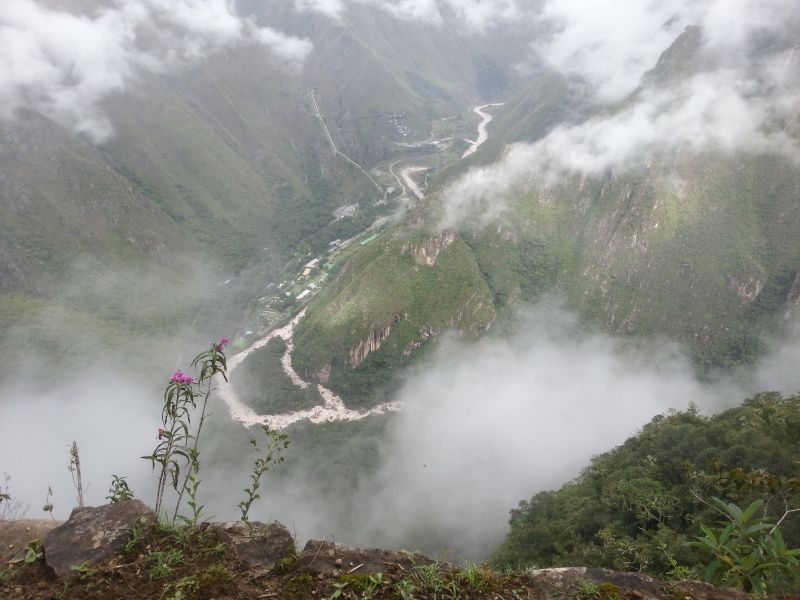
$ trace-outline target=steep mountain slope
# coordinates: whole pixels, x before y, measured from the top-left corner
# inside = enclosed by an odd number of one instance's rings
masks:
[[[473,269],[473,280],[437,287],[437,322],[470,331],[472,323],[460,324],[461,299],[471,290],[491,290],[480,304],[487,316],[502,315],[503,311],[548,289],[561,290],[579,313],[617,333],[656,336],[664,334],[689,346],[699,367],[715,368],[753,359],[761,348],[760,337],[767,319],[796,298],[800,256],[796,233],[800,230],[800,170],[788,157],[769,150],[726,151],[709,146],[674,149],[666,146],[644,164],[596,175],[567,174],[552,180],[531,174],[465,208],[478,214],[464,221],[469,224],[439,233],[446,206],[459,205],[459,195],[473,192],[457,185],[427,199],[400,230],[407,237],[419,236],[419,248],[446,237],[465,250],[460,267]],[[349,357],[365,344],[374,352],[373,363],[390,370],[389,350],[402,335],[390,330],[397,315],[414,314],[417,324],[429,323],[428,314],[416,298],[397,296],[388,286],[378,290],[369,283],[368,270],[391,272],[408,260],[402,242],[386,241],[382,253],[353,258],[349,285],[320,298],[298,340],[295,365],[313,372],[323,366],[359,374]],[[599,116],[612,118],[640,100],[641,89],[616,106],[599,109],[580,99],[569,99],[567,84],[556,74],[532,84],[499,110],[489,143],[470,161],[482,165],[504,155],[501,142],[540,139],[555,127]],[[690,28],[663,55],[645,79],[650,89],[690,75],[703,66],[696,54],[698,30]],[[431,335],[423,326],[403,342],[405,360],[442,330],[435,326]],[[392,296],[392,314],[366,307],[356,322],[332,317],[344,306],[384,307]],[[799,140],[795,121],[772,121],[770,129]],[[424,268],[406,272],[403,287],[412,291],[427,274]],[[310,348],[331,348],[329,340],[348,340],[349,346],[330,350],[324,360]],[[460,163],[441,175],[440,181],[464,171],[466,165]],[[489,221],[485,227],[473,227],[483,219]],[[377,338],[382,344],[366,343]]]
[[[140,76],[137,86],[103,104],[116,132],[112,139],[96,147],[42,116],[31,113],[2,125],[4,163],[0,209],[5,227],[0,240],[0,286],[4,327],[19,322],[29,328],[42,306],[57,300],[86,327],[114,331],[116,317],[83,308],[91,287],[87,285],[81,301],[58,291],[76,277],[73,265],[153,270],[162,280],[156,288],[168,289],[172,281],[193,282],[181,292],[187,307],[182,315],[166,309],[163,333],[198,319],[194,310],[221,291],[207,280],[223,281],[238,273],[249,273],[248,281],[232,280],[240,288],[213,301],[217,312],[226,313],[225,329],[236,328],[245,304],[263,293],[263,286],[282,271],[288,259],[327,247],[332,238],[348,237],[394,207],[374,205],[385,195],[355,166],[334,152],[313,107],[316,102],[336,147],[367,169],[404,151],[393,142],[427,138],[433,119],[464,112],[475,97],[513,79],[509,71],[496,66],[518,50],[512,43],[496,49],[484,38],[419,24],[399,22],[384,12],[362,7],[350,11],[347,22],[339,23],[323,16],[297,12],[292,1],[241,4],[241,12],[314,42],[314,49],[301,70],[283,64],[264,48],[244,44],[207,57],[171,74]],[[359,219],[333,222],[333,210],[347,203],[360,203]],[[129,316],[140,312],[124,308],[129,293],[119,286],[119,296],[110,303]],[[95,10],[90,2],[54,3],[77,12]],[[407,133],[403,136],[388,115],[399,117]],[[144,319],[136,328],[150,330]]]
[[[177,229],[161,208],[124,178],[107,167],[99,151],[49,120],[32,112],[19,117],[16,123],[3,126],[0,159],[3,163],[3,173],[0,182],[0,215],[3,225],[3,234],[0,238],[0,292],[23,291],[31,293],[45,292],[48,282],[54,282],[68,269],[71,258],[83,252],[113,260],[133,257],[165,263],[182,244],[177,238]]]
[[[575,480],[554,491],[543,491],[511,511],[511,531],[493,558],[496,565],[521,567],[533,564],[542,567],[582,564],[666,574],[678,563],[701,570],[708,558],[687,544],[701,534],[699,524],[712,525],[722,517],[709,502],[713,495],[746,506],[756,498],[782,494],[790,502],[795,501],[794,463],[797,456],[798,396],[783,398],[777,393],[760,395],[745,401],[744,405],[712,417],[701,416],[694,410],[659,416],[623,444],[599,456]],[[789,515],[781,525],[787,547],[796,547],[800,534],[799,523]],[[764,516],[775,523],[785,512],[783,501],[765,505]],[[763,484],[768,477],[773,479],[770,485]]]

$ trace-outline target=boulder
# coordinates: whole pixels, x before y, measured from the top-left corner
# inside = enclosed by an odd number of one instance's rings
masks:
[[[533,570],[529,572],[530,586],[538,592],[536,596],[537,600],[560,600],[566,597],[578,597],[583,593],[581,587],[590,584],[595,586],[595,597],[599,600],[609,600],[613,598],[633,598],[640,600],[752,600],[751,596],[742,591],[726,588],[721,588],[697,581],[663,581],[638,573],[629,573],[581,567],[568,567]]]
[[[309,540],[297,560],[297,568],[321,574],[331,574],[335,576],[344,573],[352,573],[365,574],[410,571],[416,566],[433,564],[433,560],[421,554],[395,550],[350,548],[345,546],[324,540]]]
[[[66,577],[73,574],[71,567],[84,564],[99,564],[119,554],[129,537],[134,524],[148,525],[156,523],[156,514],[139,500],[130,500],[98,507],[75,508],[66,522],[48,532],[43,541],[45,564],[60,577]]]
[[[294,539],[286,527],[276,522],[266,524],[258,522],[240,522],[216,523],[210,527],[218,532],[225,542],[231,545],[239,559],[252,569],[260,571],[268,571],[275,567],[283,558],[294,557],[296,551]]]
[[[62,521],[48,520],[20,519],[11,521],[0,521],[0,562],[17,559],[24,555],[25,550],[28,544],[36,540],[41,540],[49,531],[62,524]]]

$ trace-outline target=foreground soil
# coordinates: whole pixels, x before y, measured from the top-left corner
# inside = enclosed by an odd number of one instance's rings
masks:
[[[206,525],[193,528],[176,528],[153,524],[134,531],[120,552],[99,563],[77,565],[70,576],[60,578],[48,567],[35,546],[0,567],[0,596],[3,600],[40,599],[108,600],[121,598],[186,600],[191,599],[327,599],[472,600],[551,599],[638,600],[651,599],[686,600],[745,600],[750,597],[739,591],[719,588],[696,582],[663,582],[642,575],[579,568],[553,569],[506,574],[474,567],[466,570],[435,562],[421,555],[376,549],[353,549],[321,540],[311,540],[299,554],[291,544],[280,559],[254,566],[252,538],[248,542],[249,559],[220,527]]]

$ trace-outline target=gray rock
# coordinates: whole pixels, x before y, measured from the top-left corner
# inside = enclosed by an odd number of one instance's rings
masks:
[[[401,551],[378,549],[367,549],[351,548],[324,540],[309,540],[297,560],[297,568],[323,574],[357,573],[361,574],[384,573],[410,571],[416,566],[433,564],[433,560],[420,554]]]
[[[639,573],[629,573],[582,567],[569,567],[534,570],[529,573],[531,587],[538,591],[538,598],[542,600],[560,600],[566,597],[577,597],[580,591],[579,587],[588,583],[606,586],[605,593],[599,597],[613,597],[614,595],[642,600],[672,600],[676,599],[699,600],[749,600],[751,596],[741,591],[728,588],[719,588],[702,582],[690,581],[661,581]]]
[[[48,532],[43,541],[45,564],[60,577],[67,577],[75,573],[70,568],[82,564],[96,564],[106,561],[119,553],[129,537],[134,523],[145,525],[156,523],[156,514],[139,500],[130,500],[98,507],[75,508],[65,523]]]
[[[266,524],[258,522],[228,522],[210,525],[214,530],[218,531],[223,539],[233,547],[238,558],[244,562],[249,568],[261,571],[268,571],[275,567],[282,558],[294,556],[296,551],[294,539],[286,527],[276,522]]]
[[[13,521],[0,521],[0,563],[17,559],[23,556],[27,545],[35,540],[42,540],[47,532],[62,524],[62,521],[46,520],[21,519]]]

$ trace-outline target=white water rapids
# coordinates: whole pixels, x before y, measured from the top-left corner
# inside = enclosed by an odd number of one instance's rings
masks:
[[[348,410],[340,397],[331,390],[317,383],[318,390],[323,400],[323,404],[308,409],[275,415],[259,415],[251,408],[243,404],[236,394],[231,383],[220,380],[219,385],[219,395],[227,406],[232,419],[248,427],[256,425],[267,425],[273,429],[281,430],[299,421],[307,419],[314,423],[333,421],[353,421],[363,419],[367,416],[400,410],[403,405],[398,402],[385,403],[364,411]],[[293,318],[287,325],[273,330],[242,352],[231,357],[228,362],[228,377],[254,351],[263,347],[272,339],[280,338],[286,341],[287,347],[281,361],[283,371],[291,380],[294,385],[304,389],[311,384],[301,378],[291,365],[291,354],[293,350],[293,334],[295,326],[305,316],[306,308]]]
[[[359,411],[348,409],[341,398],[331,390],[320,384],[316,384],[324,403],[309,409],[274,415],[260,415],[243,403],[238,397],[231,383],[220,380],[219,385],[219,395],[227,406],[232,419],[248,427],[256,425],[267,425],[271,428],[279,430],[305,419],[317,424],[332,421],[355,421],[373,415],[401,410],[403,406],[401,402],[392,402],[381,404],[365,411]],[[230,378],[235,369],[254,351],[263,347],[273,338],[280,338],[286,341],[287,348],[281,359],[282,369],[294,385],[304,389],[313,384],[302,379],[292,366],[291,357],[294,346],[293,341],[294,328],[305,315],[307,309],[303,309],[285,326],[275,329],[243,351],[231,357],[228,361],[228,374]],[[468,141],[472,145],[463,154],[462,159],[472,155],[488,138],[487,127],[494,117],[483,110],[489,107],[500,106],[504,103],[492,103],[474,107],[472,111],[482,119],[478,126],[478,138],[474,141]],[[427,170],[425,166],[409,166],[401,172],[402,179],[407,186],[420,200],[424,198],[424,193],[409,175],[414,173]],[[336,149],[326,127],[325,129],[331,144]]]
[[[493,120],[493,116],[490,114],[485,112],[483,109],[496,106],[501,106],[505,103],[490,103],[473,108],[473,112],[478,115],[482,119],[478,126],[478,136],[476,140],[471,142],[471,146],[466,150],[462,156],[462,160],[475,153],[478,149],[488,138],[487,125]]]

